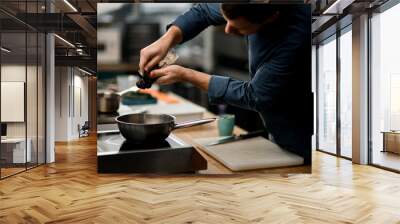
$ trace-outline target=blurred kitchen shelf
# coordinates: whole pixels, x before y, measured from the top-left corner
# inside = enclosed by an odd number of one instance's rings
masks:
[[[138,68],[138,66],[133,64],[126,63],[122,63],[120,64],[98,64],[97,66],[97,70],[100,72],[116,72],[129,73],[133,73],[137,72]]]

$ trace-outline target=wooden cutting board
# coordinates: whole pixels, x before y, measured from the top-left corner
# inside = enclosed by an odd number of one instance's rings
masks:
[[[253,138],[227,143],[210,146],[205,146],[205,145],[218,139],[219,138],[208,138],[196,139],[195,141],[200,144],[205,152],[220,162],[233,171],[239,171],[259,169],[282,167],[301,165],[303,164],[303,158],[297,155],[287,151],[270,141],[262,137]]]

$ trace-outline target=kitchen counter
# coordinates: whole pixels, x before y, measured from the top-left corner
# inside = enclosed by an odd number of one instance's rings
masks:
[[[187,128],[175,130],[171,133],[187,145],[193,146],[197,153],[195,153],[199,158],[203,157],[206,161],[202,159],[203,163],[207,162],[207,169],[202,169],[196,173],[203,174],[215,174],[219,175],[249,173],[278,173],[282,174],[295,173],[311,173],[311,166],[294,166],[288,167],[263,169],[235,172],[228,168],[221,162],[208,154],[207,149],[197,142],[208,138],[218,138],[218,133],[217,122],[213,122],[208,124]],[[111,164],[119,164],[115,167],[124,167],[121,163],[121,159],[116,157],[118,155],[112,156],[104,153],[105,151],[109,153],[114,150],[114,144],[121,144],[115,142],[120,142],[119,137],[112,137],[111,140],[102,139],[98,139],[102,144],[98,144],[98,148],[104,150],[99,155],[103,156],[100,164],[108,164],[104,166],[99,166],[103,172],[109,172],[106,170],[115,170]],[[173,93],[168,93],[168,96],[174,99],[175,103],[171,104],[163,102],[167,108],[179,107],[179,105],[184,105],[190,108],[200,108],[203,112],[198,115],[198,118],[192,118],[188,120],[204,118],[217,117],[205,109]],[[124,154],[123,157],[127,165],[133,162],[131,160],[140,158],[138,151],[134,152],[132,150],[131,158],[125,152],[120,155]],[[124,106],[123,114],[130,113],[130,111],[136,111],[142,107],[138,106],[130,107]],[[159,109],[148,112],[151,113],[173,113],[168,110],[161,110],[164,106],[160,104]],[[246,131],[236,126],[234,128],[234,134],[238,135],[247,133]],[[250,162],[250,166],[259,167],[260,161],[254,161],[255,163]],[[116,124],[106,124],[112,126],[112,129],[117,129]],[[221,156],[224,160],[235,154],[229,154],[229,157]],[[241,161],[241,157],[239,158],[229,158],[237,161]],[[176,163],[173,165],[180,166],[187,163]],[[273,157],[273,152],[270,162],[276,162]],[[160,161],[157,161],[158,167],[162,167]],[[179,119],[182,115],[173,114]],[[140,169],[138,168],[133,168],[128,165],[132,169]],[[143,107],[148,107],[148,105],[144,105]],[[97,128],[101,128],[99,124]],[[121,151],[121,149],[117,149],[117,151]],[[186,155],[184,151],[182,155]],[[243,155],[241,156],[246,156],[251,154]],[[160,169],[164,170],[164,168],[156,168]],[[168,162],[168,158],[162,157],[165,158]],[[114,160],[120,162],[113,162]],[[139,164],[137,161],[135,164]],[[251,159],[247,161],[252,161]]]
[[[282,174],[293,173],[311,173],[311,165],[303,166],[298,166],[278,168],[273,168],[257,170],[248,171],[234,172],[227,168],[223,164],[216,160],[212,157],[205,153],[203,147],[194,140],[200,138],[214,137],[218,136],[217,122],[213,122],[211,123],[194,127],[182,129],[174,131],[174,135],[178,137],[187,143],[193,145],[200,154],[207,160],[208,164],[208,169],[206,170],[199,171],[200,174],[218,174],[222,175],[227,174],[260,173],[278,173]],[[246,131],[235,125],[234,132],[236,134],[242,134],[246,133]],[[176,98],[180,101],[187,103],[191,103],[183,98],[172,93],[169,94]],[[209,112],[204,113],[204,118],[215,117],[215,115]]]
[[[256,170],[249,171],[233,172],[218,161],[204,152],[203,146],[197,143],[195,139],[199,138],[214,137],[218,136],[217,124],[214,121],[213,123],[195,127],[178,130],[174,131],[174,135],[178,137],[187,143],[192,144],[199,153],[207,160],[208,164],[208,169],[206,170],[199,171],[200,174],[222,174],[220,175],[228,174],[259,173],[278,173],[282,174],[291,173],[311,173],[311,166],[297,166],[291,167],[275,168]],[[234,130],[234,134],[241,134],[246,133],[245,131],[236,126]],[[215,117],[212,113],[207,113],[204,117]]]

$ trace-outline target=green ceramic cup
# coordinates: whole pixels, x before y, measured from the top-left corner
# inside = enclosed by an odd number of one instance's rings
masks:
[[[233,131],[235,123],[235,116],[232,114],[223,114],[225,115],[221,115],[218,119],[218,125],[219,135],[222,136],[231,136],[233,133]]]

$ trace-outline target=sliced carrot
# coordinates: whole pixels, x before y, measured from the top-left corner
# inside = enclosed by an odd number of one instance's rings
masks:
[[[157,90],[151,89],[140,89],[139,92],[142,93],[150,94],[150,95],[158,100],[160,100],[170,104],[174,104],[179,103],[179,100],[167,94]]]

